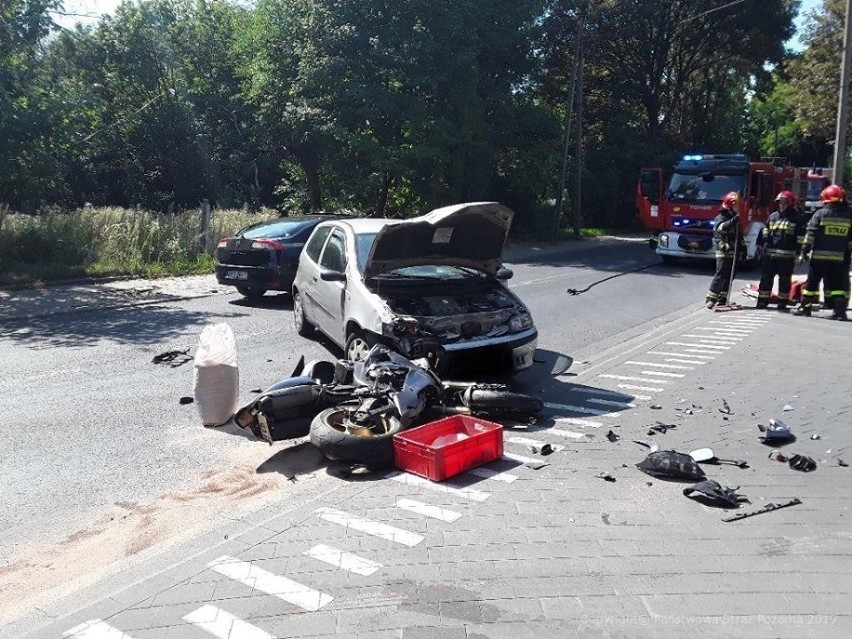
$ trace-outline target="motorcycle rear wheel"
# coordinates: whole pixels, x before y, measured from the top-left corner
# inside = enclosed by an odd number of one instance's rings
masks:
[[[473,387],[462,394],[465,405],[475,414],[480,414],[484,416],[516,416],[521,415],[530,416],[543,410],[544,404],[541,398],[530,395],[499,389],[486,388],[482,389]]]
[[[396,415],[384,413],[374,416],[371,427],[352,422],[351,417],[355,411],[355,407],[337,406],[321,411],[312,421],[310,427],[310,441],[329,459],[363,464],[370,468],[385,468],[393,465],[394,460],[393,447],[393,435],[403,429],[400,420]]]

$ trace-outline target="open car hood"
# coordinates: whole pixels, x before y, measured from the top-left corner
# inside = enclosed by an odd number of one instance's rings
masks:
[[[417,218],[387,225],[380,230],[373,243],[365,269],[365,277],[370,278],[402,267],[426,264],[447,265],[473,268],[494,275],[502,264],[502,253],[514,213],[506,207],[496,202],[475,202],[454,205],[437,209]]]

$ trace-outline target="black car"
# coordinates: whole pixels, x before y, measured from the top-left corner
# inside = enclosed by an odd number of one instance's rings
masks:
[[[224,237],[219,241],[216,252],[216,277],[219,284],[234,285],[240,294],[250,299],[260,298],[267,290],[290,291],[302,249],[315,226],[321,222],[341,218],[336,215],[299,215],[255,224],[243,229],[231,237]]]

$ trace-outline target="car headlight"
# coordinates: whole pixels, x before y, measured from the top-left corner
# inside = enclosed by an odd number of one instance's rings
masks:
[[[669,236],[666,234],[661,234],[659,237],[659,245],[662,247],[668,247],[669,245]]]
[[[532,316],[528,313],[523,313],[513,316],[510,320],[509,324],[511,332],[518,332],[533,326]]]

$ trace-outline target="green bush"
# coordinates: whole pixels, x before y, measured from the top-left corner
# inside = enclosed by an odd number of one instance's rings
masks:
[[[69,212],[51,210],[35,215],[10,214],[0,215],[0,284],[13,284],[91,276],[98,277],[119,275],[151,277],[192,273],[208,273],[213,271],[216,244],[220,237],[232,234],[244,226],[276,217],[274,210],[251,213],[240,210],[214,210],[211,214],[209,250],[203,251],[200,230],[200,212],[196,210],[165,214],[114,207],[86,208]]]

